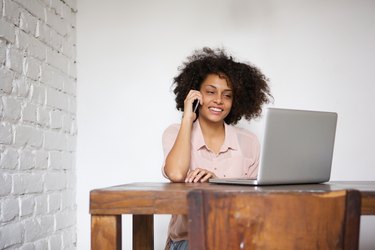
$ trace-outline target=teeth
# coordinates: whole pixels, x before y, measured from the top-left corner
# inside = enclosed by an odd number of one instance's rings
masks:
[[[217,112],[219,112],[224,111],[222,109],[211,107],[210,110]]]

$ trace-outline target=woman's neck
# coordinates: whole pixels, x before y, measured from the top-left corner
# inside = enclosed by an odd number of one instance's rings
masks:
[[[207,122],[206,120],[202,119],[198,119],[201,128],[205,143],[209,149],[210,150],[216,154],[219,154],[221,148],[224,142],[225,138],[225,131],[224,122],[218,123]]]
[[[215,123],[207,121],[198,117],[198,121],[200,125],[202,132],[205,138],[211,138],[219,136],[223,136],[225,133],[225,131],[224,122],[219,122]]]

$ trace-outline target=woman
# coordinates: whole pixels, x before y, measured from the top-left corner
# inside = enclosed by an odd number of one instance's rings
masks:
[[[238,177],[247,178],[256,177],[259,160],[260,150],[259,142],[256,136],[249,131],[233,126],[243,117],[248,120],[260,116],[263,104],[268,103],[272,99],[266,77],[255,67],[249,64],[237,62],[223,50],[217,49],[204,48],[200,51],[195,51],[180,68],[180,73],[174,79],[177,109],[183,112],[181,124],[175,124],[168,127],[163,134],[163,147],[165,158],[163,169],[163,175],[173,182],[185,182],[189,183],[204,182],[213,177],[230,178]],[[167,249],[188,249],[187,234],[187,217],[180,215],[173,215],[169,227],[169,238],[167,244]]]

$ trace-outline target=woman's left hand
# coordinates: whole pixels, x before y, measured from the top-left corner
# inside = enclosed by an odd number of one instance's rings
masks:
[[[191,170],[189,171],[184,182],[189,183],[206,182],[211,178],[213,178],[217,176],[212,172],[205,169],[199,168],[195,168],[197,169]]]

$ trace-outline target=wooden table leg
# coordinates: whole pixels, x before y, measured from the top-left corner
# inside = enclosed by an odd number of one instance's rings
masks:
[[[133,250],[142,249],[142,250],[149,249],[151,250],[154,249],[154,219],[153,215],[133,215]]]
[[[91,215],[91,250],[102,250],[104,249],[109,250],[121,250],[122,246],[121,233],[121,215]]]

